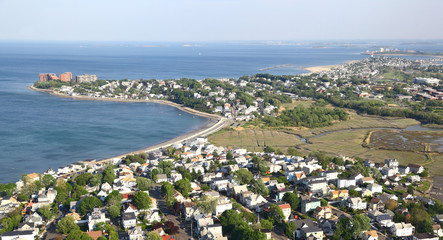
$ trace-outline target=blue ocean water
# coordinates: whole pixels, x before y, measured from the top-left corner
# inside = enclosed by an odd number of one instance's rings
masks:
[[[293,44],[269,42],[235,43],[201,43],[190,45],[183,43],[107,43],[7,42],[0,42],[0,182],[16,181],[23,173],[42,172],[49,168],[55,168],[77,161],[89,158],[100,159],[110,157],[165,141],[196,129],[206,123],[207,119],[184,113],[172,107],[150,103],[127,103],[73,100],[32,91],[25,88],[37,80],[38,73],[45,72],[58,74],[68,71],[76,75],[87,73],[99,75],[99,79],[174,79],[184,77],[202,79],[209,77],[218,78],[236,77],[263,72],[274,74],[295,74],[303,72],[302,67],[337,64],[352,60],[366,58],[360,52],[376,47],[378,43],[373,42],[337,43]],[[427,51],[443,49],[442,44],[418,44],[406,48]],[[258,69],[291,63],[291,67],[279,68],[262,71]],[[400,43],[387,43],[396,46],[404,46]]]

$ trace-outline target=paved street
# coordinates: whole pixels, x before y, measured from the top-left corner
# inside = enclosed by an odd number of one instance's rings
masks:
[[[56,223],[62,218],[63,214],[63,213],[60,209],[59,211],[54,221],[53,221],[47,225],[47,231],[44,232],[42,236],[42,239],[50,240],[55,239],[58,237],[64,236],[56,232]]]
[[[157,203],[159,210],[163,213],[166,218],[166,221],[170,221],[174,223],[174,225],[179,226],[180,230],[178,236],[179,240],[187,240],[191,238],[190,232],[190,228],[191,228],[190,224],[185,221],[181,221],[180,217],[171,212],[167,206],[166,202],[162,196],[161,195],[161,191],[156,189],[158,187],[154,187],[155,190],[150,190],[150,195],[156,199],[157,199]]]

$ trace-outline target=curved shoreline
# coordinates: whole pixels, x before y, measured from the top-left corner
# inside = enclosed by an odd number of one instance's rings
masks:
[[[152,152],[153,151],[170,146],[174,144],[189,140],[201,136],[207,136],[221,129],[231,121],[221,116],[213,114],[201,112],[184,106],[179,104],[164,100],[145,100],[127,99],[105,98],[101,98],[82,96],[71,96],[51,90],[38,89],[31,85],[28,89],[57,96],[57,97],[70,98],[77,100],[90,100],[101,101],[124,102],[154,103],[166,105],[173,107],[185,112],[189,113],[193,115],[205,117],[209,119],[209,121],[198,129],[184,134],[179,136],[154,145],[149,146],[138,150],[125,153],[120,155],[99,160],[96,162],[99,163],[106,164],[114,160],[122,158],[129,155]]]
[[[223,117],[213,114],[198,111],[188,107],[170,101],[164,100],[157,100],[153,99],[149,100],[135,99],[122,99],[112,98],[106,97],[102,98],[83,96],[72,96],[54,91],[49,89],[40,89],[36,88],[32,85],[27,87],[28,89],[39,92],[45,93],[56,96],[64,98],[69,98],[77,100],[87,100],[100,101],[123,102],[128,102],[151,103],[156,103],[171,106],[176,108],[182,111],[198,116],[214,119],[219,119]]]

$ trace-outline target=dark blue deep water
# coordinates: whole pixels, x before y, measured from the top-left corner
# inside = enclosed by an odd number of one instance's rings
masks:
[[[264,72],[275,74],[293,74],[302,73],[301,67],[337,64],[366,57],[358,53],[376,45],[377,43],[329,44],[280,45],[256,43],[203,43],[186,47],[179,43],[96,43],[0,42],[0,182],[17,181],[22,173],[42,172],[50,167],[54,169],[73,162],[89,158],[102,159],[159,143],[199,128],[206,123],[207,119],[184,113],[172,107],[149,103],[126,103],[76,100],[57,97],[32,91],[25,88],[37,80],[38,73],[43,72],[60,73],[69,71],[76,75],[86,73],[99,75],[99,79],[174,79],[184,77],[199,79],[210,77],[219,78],[236,77],[258,73],[259,69],[291,63],[292,67],[272,69]],[[419,49],[405,44],[404,48],[429,51],[437,48],[441,50],[441,45],[424,45]]]

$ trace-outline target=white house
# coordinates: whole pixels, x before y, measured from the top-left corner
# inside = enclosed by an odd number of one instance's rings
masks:
[[[145,218],[147,221],[147,222],[151,224],[155,222],[160,222],[161,220],[161,216],[160,218],[159,211],[157,210],[152,210],[154,211],[150,211],[146,212]]]
[[[368,189],[373,193],[382,193],[383,191],[383,189],[381,185],[375,184],[370,184],[369,186],[368,184]]]
[[[122,216],[122,224],[125,229],[128,229],[136,226],[137,221],[137,217],[136,216],[133,212],[128,212],[130,213],[123,213]]]
[[[346,203],[346,206],[349,208],[356,210],[363,210],[367,208],[367,203],[360,198],[358,197],[352,197],[354,198],[349,198]]]
[[[157,174],[157,183],[167,182],[168,180],[167,175],[165,174]]]
[[[332,170],[330,171],[324,171],[320,173],[320,175],[325,177],[327,181],[332,181],[338,179],[338,172],[336,171],[332,171]]]
[[[354,179],[338,179],[337,182],[337,187],[340,188],[348,188],[352,186],[356,186],[356,180]]]
[[[142,236],[144,236],[144,233],[141,227],[139,226],[137,226],[128,231],[129,240],[139,240],[146,239]]]
[[[89,231],[92,231],[95,227],[97,223],[106,222],[110,221],[109,220],[109,219],[105,217],[105,213],[102,209],[98,208],[94,208],[93,212],[89,214],[87,218],[88,226]]]
[[[232,209],[232,204],[230,200],[230,199],[226,198],[222,198],[218,199],[217,205],[216,206],[214,210],[214,214],[217,216],[221,215],[224,212],[228,210]]]
[[[393,224],[390,228],[391,233],[396,236],[399,237],[404,237],[413,235],[415,231],[415,227],[411,224],[409,223],[405,223],[401,222],[403,223],[397,223]]]
[[[246,196],[245,202],[247,206],[249,209],[256,208],[259,204],[264,203],[268,202],[267,201],[264,197],[258,194],[253,194],[247,197]]]

